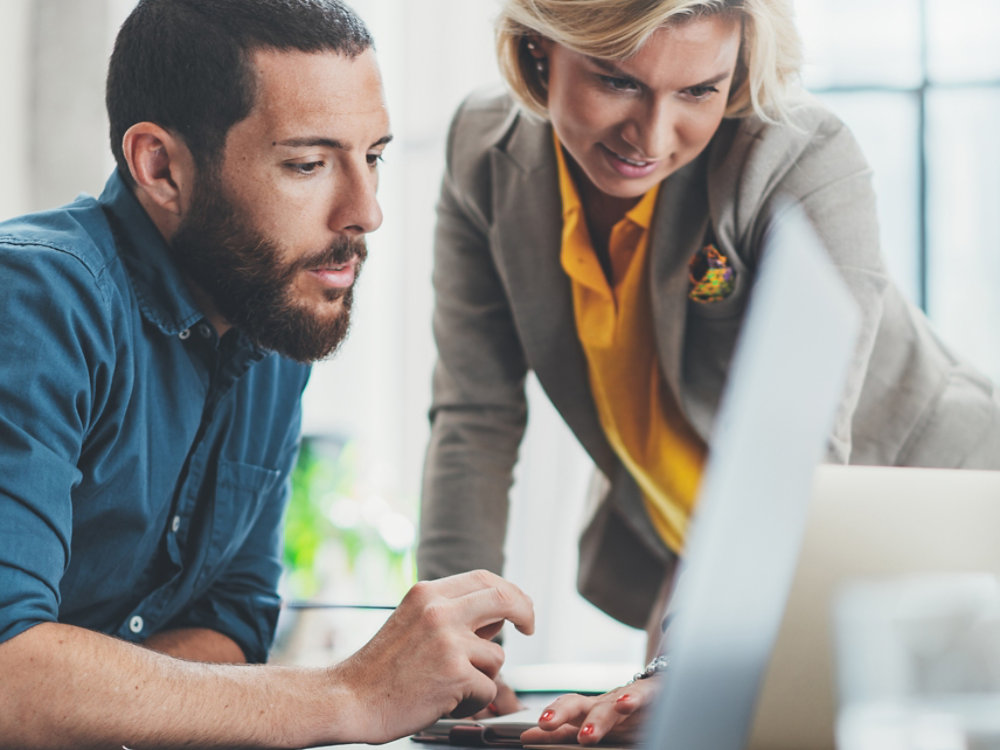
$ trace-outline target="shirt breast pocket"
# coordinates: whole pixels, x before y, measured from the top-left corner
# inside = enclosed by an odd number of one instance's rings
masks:
[[[752,279],[748,278],[749,273],[741,266],[733,281],[725,297],[710,299],[697,299],[689,292],[689,297],[687,303],[687,310],[689,318],[710,324],[715,323],[717,327],[726,328],[729,321],[741,321],[747,306]]]
[[[719,242],[709,234],[699,249],[691,255],[687,262],[688,290],[688,313],[690,318],[710,320],[724,320],[739,317],[746,303],[747,290],[751,276],[740,254],[727,242]]]
[[[282,473],[278,470],[239,462],[221,460],[218,466],[212,517],[212,528],[210,546],[210,567],[216,569],[223,566],[238,553],[254,526],[264,506],[270,502],[276,502],[277,492]]]

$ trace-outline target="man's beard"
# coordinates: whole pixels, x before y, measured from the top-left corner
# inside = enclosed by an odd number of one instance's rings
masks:
[[[337,315],[321,315],[294,299],[293,281],[306,270],[342,265],[356,259],[356,275],[368,253],[364,240],[344,238],[314,255],[284,264],[280,261],[281,253],[275,241],[254,230],[226,196],[218,178],[206,170],[196,186],[190,210],[170,242],[174,258],[184,274],[205,294],[228,323],[241,331],[260,347],[277,352],[301,362],[311,362],[332,355],[348,333],[354,286],[345,290],[331,289],[324,292],[327,301],[342,300]]]

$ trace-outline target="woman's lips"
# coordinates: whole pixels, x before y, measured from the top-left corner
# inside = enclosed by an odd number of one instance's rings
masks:
[[[659,160],[639,160],[626,157],[609,148],[603,144],[599,144],[601,150],[612,169],[624,177],[631,179],[646,177],[658,168]]]

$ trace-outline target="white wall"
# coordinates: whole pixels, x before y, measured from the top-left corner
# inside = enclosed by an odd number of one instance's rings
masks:
[[[29,5],[32,0],[8,0],[0,4],[0,28],[4,29],[4,43],[0,45],[0,71],[8,72],[0,75],[0,100],[3,104],[0,119],[0,173],[3,177],[0,181],[0,218],[16,215],[29,209],[24,187],[28,172],[29,162],[27,150],[28,104],[28,80],[26,76],[17,74],[23,71],[28,56],[29,40]]]
[[[0,184],[0,219],[69,202],[80,192],[99,193],[114,163],[107,144],[107,121],[104,106],[104,83],[107,59],[117,27],[131,6],[126,0],[4,0],[0,5],[0,27],[6,32],[0,49],[0,94],[4,115],[0,120],[0,160],[5,172]]]

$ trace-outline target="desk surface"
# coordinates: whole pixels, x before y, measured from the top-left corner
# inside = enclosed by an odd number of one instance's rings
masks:
[[[454,745],[423,742],[415,742],[407,736],[376,747],[388,750],[456,750]],[[538,691],[540,692],[519,693],[519,697],[526,708],[537,708],[539,714],[550,702],[563,693],[563,691],[558,692]],[[375,746],[363,744],[347,744],[345,745],[331,745],[308,749],[311,750],[358,750],[365,747],[369,750]]]
[[[412,741],[409,737],[404,737],[384,744],[376,746],[387,750],[455,750],[454,746],[445,744],[443,745]],[[364,744],[347,744],[345,745],[338,745],[322,746],[318,748],[312,748],[309,750],[370,750],[375,746]]]

